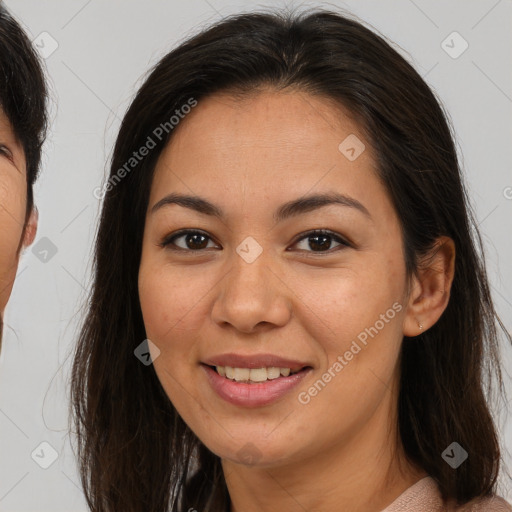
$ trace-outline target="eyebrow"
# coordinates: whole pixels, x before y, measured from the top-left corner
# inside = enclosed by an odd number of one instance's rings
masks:
[[[274,222],[281,222],[286,219],[303,214],[330,205],[335,204],[356,209],[372,220],[373,220],[369,212],[365,206],[354,198],[339,193],[329,192],[331,193],[315,194],[302,197],[285,203],[278,208],[274,215]],[[176,204],[203,214],[225,220],[225,215],[222,209],[205,199],[198,196],[175,193],[171,193],[160,200],[152,207],[151,212],[152,214],[163,207],[169,205]]]

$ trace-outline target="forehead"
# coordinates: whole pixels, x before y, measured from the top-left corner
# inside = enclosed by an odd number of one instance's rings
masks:
[[[377,180],[373,151],[361,127],[347,109],[331,100],[299,91],[287,92],[263,91],[239,98],[226,93],[216,94],[200,100],[195,108],[183,118],[174,129],[170,142],[161,154],[157,164],[152,189],[183,189],[187,191],[227,194],[226,185],[233,192],[249,193],[266,189],[273,194],[277,191],[303,194],[312,189],[346,186],[364,197],[369,190],[367,181]],[[343,152],[345,139],[363,144],[364,150],[356,159],[349,160]]]
[[[325,138],[337,140],[344,133],[361,133],[362,129],[347,108],[331,99],[299,90],[276,91],[263,89],[242,95],[236,95],[225,92],[217,93],[200,100],[195,108],[183,118],[175,129],[170,144],[179,137],[180,143],[194,132],[202,132],[201,143],[220,142],[232,148],[239,148],[241,143],[264,145],[274,148],[278,145],[292,145],[298,143],[310,145],[325,142]]]

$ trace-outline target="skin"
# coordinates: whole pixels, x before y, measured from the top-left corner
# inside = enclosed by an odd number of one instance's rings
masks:
[[[8,119],[0,108],[0,224],[2,236],[0,238],[0,312],[2,316],[13,286],[19,260],[21,249],[28,246],[33,242],[37,229],[37,210],[33,209],[25,226],[27,191],[26,161],[22,146],[16,139]]]
[[[203,100],[180,124],[158,161],[150,195],[139,275],[139,296],[148,337],[162,351],[153,363],[160,382],[180,415],[205,445],[222,459],[222,465],[232,502],[232,512],[273,511],[277,510],[338,512],[342,502],[345,510],[370,512],[382,510],[427,473],[409,463],[396,439],[399,366],[398,358],[403,336],[416,336],[436,322],[448,303],[455,254],[452,240],[440,239],[439,249],[427,268],[407,285],[399,221],[385,189],[375,174],[375,157],[359,126],[346,111],[328,100],[303,93],[266,91],[238,101],[224,92]],[[228,352],[246,354],[269,353],[309,363],[314,369],[298,387],[270,405],[249,409],[228,404],[212,390],[199,364],[206,358]],[[365,328],[370,327],[397,301],[403,309],[305,406],[296,397],[318,380]],[[274,224],[272,214],[281,204],[310,193],[340,192],[360,201],[372,218],[351,207],[331,205]],[[225,222],[174,204],[151,212],[152,207],[171,191],[202,196],[226,211]],[[165,237],[185,228],[203,230],[209,238],[202,244],[175,238],[176,252],[160,245]],[[334,240],[319,249],[301,234],[312,229],[329,229],[352,244],[344,247]],[[366,143],[366,150],[352,163],[337,148],[350,133]],[[249,265],[235,249],[249,235],[264,249],[260,256]],[[242,457],[250,449],[255,455],[251,464]]]

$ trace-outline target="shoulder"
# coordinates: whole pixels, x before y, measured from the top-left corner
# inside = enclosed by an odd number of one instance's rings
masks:
[[[506,501],[503,498],[496,496],[489,497],[476,499],[460,507],[456,508],[456,512],[512,512],[512,506]]]
[[[502,498],[497,496],[493,496],[482,498],[477,498],[463,505],[458,505],[453,501],[445,502],[442,498],[439,487],[434,479],[429,476],[427,476],[417,482],[396,499],[395,501],[380,512],[411,512],[415,511],[428,512],[512,512],[512,506]]]

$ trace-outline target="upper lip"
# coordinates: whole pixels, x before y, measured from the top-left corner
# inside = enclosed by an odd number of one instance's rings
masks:
[[[307,363],[280,357],[272,354],[261,354],[245,355],[233,353],[227,353],[209,358],[203,361],[204,364],[212,366],[226,366],[240,368],[250,368],[248,369],[275,367],[295,369],[300,369],[310,365]]]

